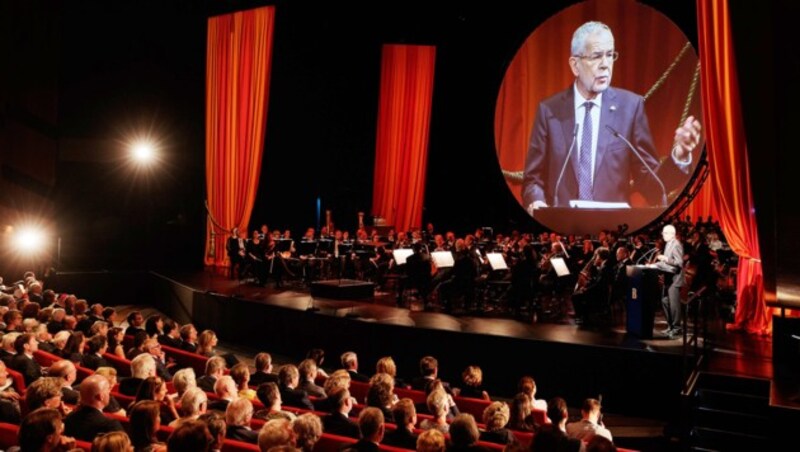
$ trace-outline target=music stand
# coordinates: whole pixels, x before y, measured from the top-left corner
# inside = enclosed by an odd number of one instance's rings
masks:
[[[397,265],[405,265],[408,257],[414,254],[413,249],[404,248],[402,249],[394,249],[392,252],[394,258]]]
[[[454,266],[454,259],[453,255],[451,251],[436,251],[431,253],[431,257],[436,267],[440,269],[445,268],[450,268]]]
[[[291,248],[293,241],[292,239],[278,239],[276,240],[275,241],[275,250],[278,252],[287,252],[291,251]]]
[[[507,264],[502,254],[503,253],[487,253],[487,258],[489,262],[490,266],[493,271],[502,270],[508,270]]]
[[[558,277],[562,277],[570,275],[570,272],[564,259],[559,257],[551,258],[551,262],[554,270],[555,270]]]
[[[316,254],[316,250],[319,243],[315,240],[313,241],[301,241],[298,246],[298,254],[301,256],[313,255]]]
[[[333,249],[334,241],[330,239],[319,239],[318,245],[317,252],[321,254],[329,255],[333,255]]]

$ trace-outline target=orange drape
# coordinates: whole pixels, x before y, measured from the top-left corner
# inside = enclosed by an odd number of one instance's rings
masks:
[[[734,328],[754,333],[768,333],[771,328],[771,319],[764,298],[763,278],[754,203],[750,187],[750,180],[745,133],[741,111],[734,53],[727,1],[698,0],[697,5],[703,108],[711,172],[709,181],[712,186],[712,196],[725,236],[732,249],[739,257],[737,296],[737,305]]]
[[[709,174],[709,177],[695,196],[695,197],[692,201],[681,214],[681,216],[689,215],[693,221],[697,220],[700,217],[705,218],[710,215],[716,221],[718,221],[718,217],[712,196],[712,184],[710,183],[711,177]]]
[[[244,230],[249,222],[257,192],[261,167],[266,121],[275,11],[275,7],[264,7],[213,17],[208,20],[206,100],[206,174],[208,210],[219,225],[227,230],[236,227]],[[210,235],[214,225],[208,220],[205,265],[229,266],[225,250],[226,231],[216,230],[217,236],[211,249]]]
[[[435,61],[435,47],[411,45],[384,45],[382,51],[380,91],[377,132],[372,213],[384,219],[399,231],[421,227],[426,173]]]

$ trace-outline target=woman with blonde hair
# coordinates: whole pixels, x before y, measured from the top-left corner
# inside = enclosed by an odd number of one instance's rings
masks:
[[[462,380],[464,384],[459,394],[461,397],[476,398],[476,399],[491,400],[488,394],[482,387],[482,371],[480,367],[476,366],[469,366],[462,372]]]
[[[506,428],[510,415],[509,406],[504,402],[492,402],[484,411],[483,416],[483,420],[486,427],[480,436],[480,440],[500,444],[508,445],[516,442],[516,439],[511,431]]]
[[[214,331],[210,330],[205,330],[199,334],[197,341],[197,346],[196,353],[205,356],[209,357],[214,356],[214,349],[218,343],[218,339]]]
[[[125,432],[120,431],[116,431],[101,435],[95,438],[92,444],[92,452],[133,452],[134,449],[128,436]]]

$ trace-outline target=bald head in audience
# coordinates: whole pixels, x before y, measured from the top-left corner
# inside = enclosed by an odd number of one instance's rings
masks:
[[[80,386],[80,405],[89,406],[97,409],[101,411],[108,405],[110,394],[110,388],[108,380],[102,376],[98,375],[92,375],[83,380]]]

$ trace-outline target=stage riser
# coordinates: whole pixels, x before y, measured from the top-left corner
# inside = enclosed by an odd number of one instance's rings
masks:
[[[564,397],[570,406],[578,407],[586,397],[596,397],[602,393],[604,407],[608,412],[667,420],[674,419],[678,414],[681,383],[681,356],[610,347],[598,347],[394,325],[345,318],[346,309],[339,310],[339,316],[288,308],[198,291],[193,296],[191,316],[198,329],[212,328],[224,340],[295,358],[299,362],[312,347],[326,350],[325,367],[338,369],[338,356],[350,349],[358,353],[362,373],[372,375],[376,360],[390,354],[397,363],[401,377],[411,378],[417,375],[419,358],[429,354],[439,358],[441,378],[460,386],[460,373],[467,365],[479,365],[483,370],[485,387],[493,396],[513,398],[519,376],[530,375],[536,379],[540,398]],[[153,281],[154,293],[151,300],[168,315],[185,315],[187,304],[175,301],[184,285]]]

